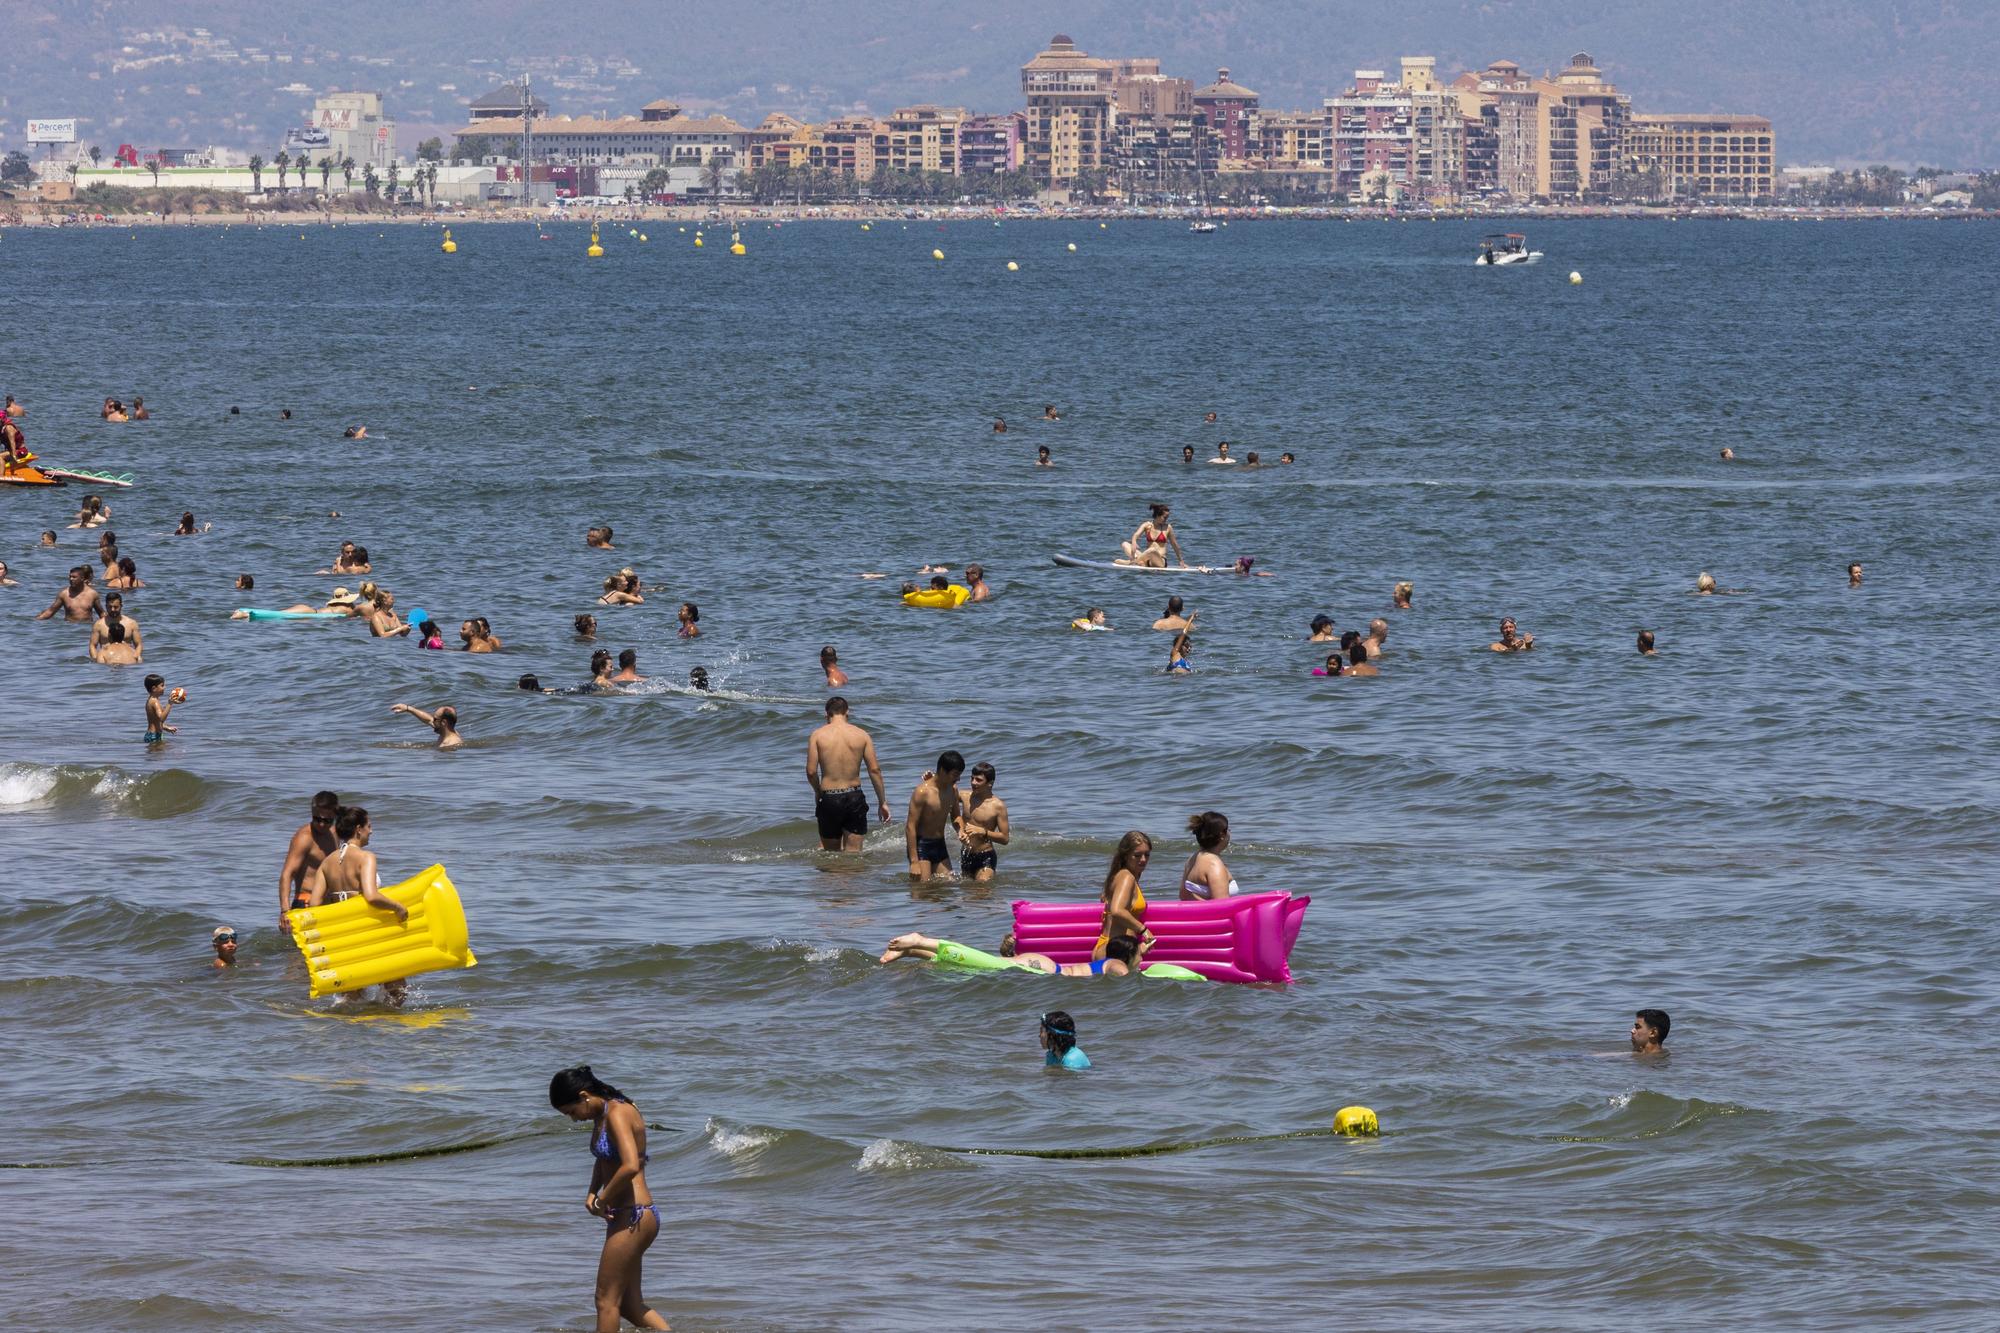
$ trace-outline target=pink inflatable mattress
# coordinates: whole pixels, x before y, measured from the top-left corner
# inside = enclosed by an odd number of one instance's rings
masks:
[[[1175,963],[1218,982],[1290,982],[1288,960],[1310,899],[1279,892],[1238,895],[1217,901],[1151,901],[1141,916],[1158,941],[1145,957],[1149,963]],[[1013,911],[1017,951],[1046,954],[1060,964],[1089,961],[1103,920],[1100,903],[1038,903],[1015,901]]]

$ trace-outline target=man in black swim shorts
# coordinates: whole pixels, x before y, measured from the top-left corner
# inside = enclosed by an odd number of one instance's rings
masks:
[[[951,874],[951,856],[944,836],[946,828],[958,826],[962,811],[956,782],[966,768],[962,755],[953,749],[940,754],[936,770],[926,774],[912,793],[906,817],[906,848],[911,879],[926,880]]]
[[[887,823],[891,817],[879,764],[870,735],[848,720],[848,703],[841,695],[828,698],[825,707],[827,721],[810,735],[806,764],[808,780],[815,793],[815,811],[822,850],[859,852],[867,829],[867,803],[860,790],[860,769],[865,765],[876,794],[880,821]]]

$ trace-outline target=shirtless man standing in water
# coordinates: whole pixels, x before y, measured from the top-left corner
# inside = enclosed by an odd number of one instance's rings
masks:
[[[956,782],[966,767],[962,755],[953,749],[940,754],[936,770],[925,775],[911,795],[906,818],[906,846],[911,880],[925,880],[950,875],[952,867],[949,849],[944,836],[947,826],[960,828],[963,811]]]
[[[89,571],[87,565],[70,569],[67,586],[57,594],[50,606],[36,616],[37,621],[51,619],[60,609],[66,620],[73,622],[85,622],[93,619],[98,606],[98,595],[95,589],[89,586]]]
[[[995,770],[990,763],[982,762],[972,766],[970,793],[962,795],[960,878],[982,883],[993,879],[997,869],[997,847],[1010,841],[1010,821],[1005,803],[994,794]]]
[[[830,851],[860,852],[867,827],[867,802],[860,789],[860,770],[865,763],[877,798],[879,820],[886,824],[892,816],[871,736],[848,720],[849,705],[843,696],[830,697],[825,704],[826,723],[814,731],[809,740],[806,767],[808,780],[815,793],[815,808],[821,848]]]
[[[281,873],[279,925],[282,931],[289,933],[289,911],[306,907],[319,884],[321,864],[336,846],[334,827],[339,807],[338,795],[334,792],[324,790],[315,794],[312,800],[310,821],[292,836]]]

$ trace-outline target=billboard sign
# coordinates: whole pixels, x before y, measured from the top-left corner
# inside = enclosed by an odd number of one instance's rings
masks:
[[[355,110],[350,107],[336,107],[334,108],[321,108],[318,113],[317,125],[320,129],[351,131],[355,126]]]
[[[324,129],[312,127],[288,129],[285,138],[285,146],[289,148],[312,149],[323,149],[331,146],[331,135]]]
[[[31,119],[27,121],[27,141],[33,144],[48,144],[71,143],[76,141],[76,120],[72,118],[58,119]]]

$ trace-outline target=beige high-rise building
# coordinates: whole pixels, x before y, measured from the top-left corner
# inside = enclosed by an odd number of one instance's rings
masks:
[[[879,169],[902,172],[941,172],[953,175],[960,174],[959,129],[966,116],[965,108],[923,105],[897,109],[877,128],[874,160]]]
[[[1636,115],[1632,117],[1626,152],[1626,169],[1651,177],[1651,189],[1661,197],[1676,199],[1770,200],[1776,192],[1774,137],[1771,122],[1765,117],[1742,115]]]
[[[1471,184],[1494,187],[1520,200],[1540,198],[1559,203],[1603,199],[1612,191],[1625,159],[1631,100],[1606,81],[1587,53],[1577,53],[1555,79],[1525,75],[1513,61],[1495,61],[1480,73],[1463,75],[1451,85],[1476,148],[1467,164]]]
[[[1043,185],[1066,186],[1081,172],[1103,170],[1110,164],[1114,72],[1114,62],[1087,57],[1066,34],[1057,34],[1044,51],[1022,67],[1022,89],[1028,107],[1023,163]]]

